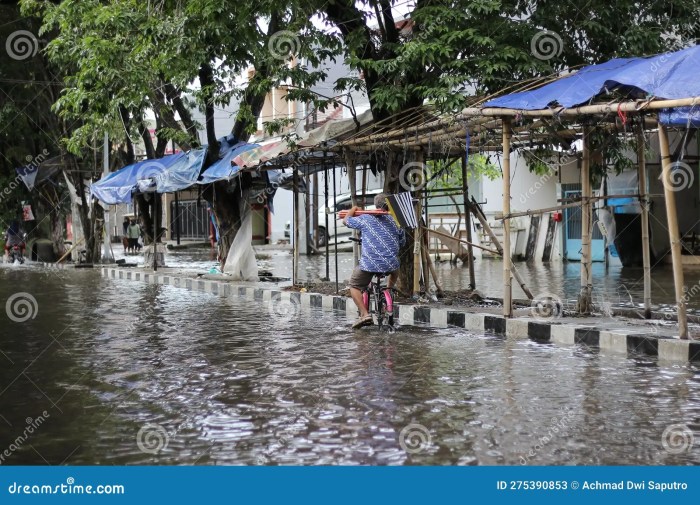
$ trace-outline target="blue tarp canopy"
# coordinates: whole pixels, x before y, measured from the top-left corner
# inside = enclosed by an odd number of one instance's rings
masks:
[[[164,169],[162,173],[155,178],[156,186],[157,193],[166,193],[178,191],[189,187],[196,183],[199,177],[206,154],[206,147],[201,147],[190,151],[174,163]]]
[[[121,169],[111,173],[99,181],[92,184],[91,189],[91,195],[106,204],[130,203],[132,199],[132,193],[136,188],[139,180],[145,180],[151,177],[159,178],[168,168],[185,157],[185,153],[178,153],[158,159],[153,159],[145,160],[126,166]]]
[[[660,99],[676,99],[700,96],[700,80],[697,75],[700,64],[700,45],[679,51],[641,58],[621,58],[583,68],[577,72],[534,90],[510,94],[486,102],[482,107],[496,107],[529,110],[544,109],[555,104],[568,108],[586,103],[598,95],[607,91],[620,90],[629,94],[633,98],[653,97]]]
[[[232,161],[235,157],[244,152],[252,149],[258,147],[258,144],[249,144],[241,142],[233,146],[226,146],[229,148],[224,151],[224,147],[222,143],[222,156],[220,160],[208,167],[197,182],[200,184],[209,184],[221,180],[227,180],[234,176],[240,169],[237,165],[232,165]]]

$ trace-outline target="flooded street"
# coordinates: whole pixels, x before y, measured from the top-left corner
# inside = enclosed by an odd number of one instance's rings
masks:
[[[3,307],[0,348],[0,451],[11,448],[1,464],[129,465],[133,464],[318,465],[328,464],[429,465],[557,464],[564,465],[700,464],[700,449],[677,453],[662,435],[675,425],[686,424],[697,434],[700,427],[700,369],[694,365],[664,365],[649,357],[630,359],[580,347],[561,347],[449,329],[404,328],[392,335],[350,330],[344,317],[315,309],[280,315],[265,304],[138,282],[101,279],[98,270],[58,271],[27,265],[19,268],[2,265],[0,272],[0,301]],[[18,305],[20,292],[28,294],[23,313]],[[274,266],[277,255],[266,261]]]

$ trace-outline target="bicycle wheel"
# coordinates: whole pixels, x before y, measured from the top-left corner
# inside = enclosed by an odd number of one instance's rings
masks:
[[[393,294],[389,288],[385,288],[383,291],[383,298],[385,302],[386,306],[386,311],[388,323],[388,326],[392,328],[394,327],[394,313],[395,307],[394,309]]]
[[[377,326],[381,332],[384,321],[384,313],[383,306],[384,298],[378,285],[375,285],[373,291],[375,303],[375,310],[377,317]]]

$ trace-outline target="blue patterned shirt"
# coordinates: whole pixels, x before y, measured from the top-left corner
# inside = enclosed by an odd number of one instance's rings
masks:
[[[379,273],[393,272],[400,267],[399,254],[399,249],[405,242],[405,235],[390,215],[365,215],[347,218],[346,223],[348,228],[356,229],[362,231],[362,252],[359,264],[360,269],[366,272]]]

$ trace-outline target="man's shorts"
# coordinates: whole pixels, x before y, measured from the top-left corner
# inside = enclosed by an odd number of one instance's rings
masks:
[[[361,270],[358,265],[353,271],[349,281],[349,285],[354,288],[362,290],[368,286],[372,280],[374,273]]]

